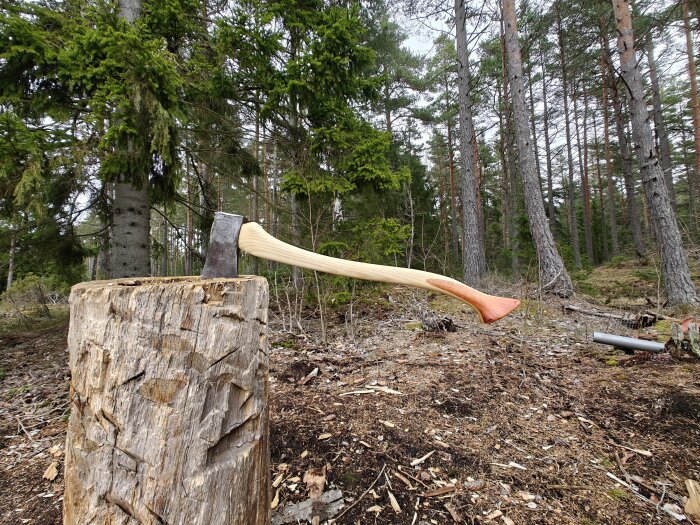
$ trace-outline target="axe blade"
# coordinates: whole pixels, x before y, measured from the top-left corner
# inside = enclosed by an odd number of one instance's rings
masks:
[[[245,220],[244,216],[221,212],[216,212],[211,230],[209,243],[204,267],[201,274],[201,278],[233,278],[238,277],[238,257],[239,253],[238,244],[240,231]]]

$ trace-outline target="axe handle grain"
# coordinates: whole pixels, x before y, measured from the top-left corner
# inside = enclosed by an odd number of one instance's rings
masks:
[[[516,299],[493,296],[486,294],[448,277],[428,272],[408,268],[394,267],[344,260],[317,254],[285,243],[268,234],[258,223],[249,222],[242,225],[239,238],[239,248],[252,255],[266,259],[328,273],[366,280],[394,283],[422,288],[447,294],[460,300],[474,308],[485,323],[491,323],[507,315],[519,305],[520,301]]]

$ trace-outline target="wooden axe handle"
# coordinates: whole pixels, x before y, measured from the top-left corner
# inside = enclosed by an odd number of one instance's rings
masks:
[[[520,304],[520,300],[488,295],[455,280],[438,274],[412,269],[380,265],[344,260],[310,252],[283,242],[268,234],[258,223],[249,222],[242,225],[239,238],[239,248],[249,254],[270,260],[318,271],[360,279],[407,285],[441,292],[452,296],[466,303],[475,309],[484,323],[491,323],[507,315]]]

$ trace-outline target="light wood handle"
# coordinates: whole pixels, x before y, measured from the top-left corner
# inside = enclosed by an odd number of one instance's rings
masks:
[[[520,304],[520,300],[488,295],[451,278],[428,272],[413,269],[372,264],[345,260],[314,253],[285,243],[268,234],[258,223],[250,222],[242,225],[239,237],[239,248],[252,255],[271,260],[300,267],[353,278],[412,286],[445,293],[462,301],[474,308],[485,323],[491,323],[507,315]]]

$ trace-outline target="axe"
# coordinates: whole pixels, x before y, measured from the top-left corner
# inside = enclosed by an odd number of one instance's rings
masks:
[[[268,234],[258,223],[246,221],[243,216],[220,212],[216,212],[212,227],[205,264],[201,276],[205,278],[238,278],[238,251],[242,250],[257,257],[314,270],[359,279],[400,284],[441,292],[458,299],[471,306],[485,323],[492,323],[507,315],[520,304],[520,300],[488,295],[451,278],[428,272],[413,269],[372,264],[346,260],[322,255],[287,244]]]

